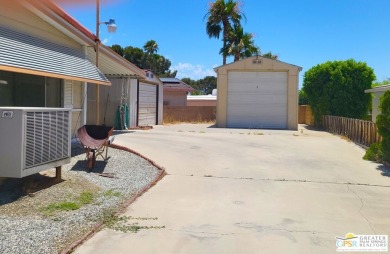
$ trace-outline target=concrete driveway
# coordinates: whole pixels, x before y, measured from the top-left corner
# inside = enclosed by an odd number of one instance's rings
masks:
[[[336,253],[335,236],[343,237],[350,232],[357,234],[390,234],[390,170],[373,163],[362,160],[364,150],[350,142],[323,132],[310,131],[302,127],[296,131],[245,130],[208,128],[208,125],[187,125],[158,126],[151,130],[117,135],[115,142],[138,151],[166,168],[168,175],[128,208],[125,215],[135,217],[154,217],[158,220],[139,221],[140,225],[161,226],[166,228],[142,230],[137,233],[124,233],[108,229],[101,231],[77,249],[75,253],[244,253]]]

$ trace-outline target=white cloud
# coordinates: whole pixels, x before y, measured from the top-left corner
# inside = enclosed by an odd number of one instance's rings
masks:
[[[112,37],[108,37],[110,38],[105,38],[102,40],[102,44],[106,45],[110,40]]]
[[[176,78],[182,79],[183,78],[190,78],[194,80],[202,79],[203,78],[207,76],[216,76],[216,74],[213,69],[207,69],[202,65],[196,64],[198,65],[194,65],[190,63],[180,63],[176,65],[171,67],[171,71],[177,70],[178,72],[176,76]]]

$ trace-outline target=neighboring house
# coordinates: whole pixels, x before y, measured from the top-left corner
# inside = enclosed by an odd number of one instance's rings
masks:
[[[372,99],[372,121],[375,122],[377,117],[381,112],[379,108],[380,100],[380,98],[385,92],[390,90],[390,84],[387,85],[379,86],[369,89],[365,90],[365,93],[371,93],[373,94]]]
[[[212,94],[206,95],[188,95],[187,98],[187,106],[216,106],[217,104],[217,89],[213,89],[213,90]]]
[[[124,80],[137,86],[140,80],[151,83],[146,77],[146,73],[104,45],[100,45],[99,68],[96,67],[96,36],[75,20],[56,4],[48,1],[43,4],[38,1],[3,1],[0,10],[0,106],[53,107],[72,108],[72,133],[83,124],[96,124],[96,84],[100,84],[100,90],[105,90],[106,85],[115,84]],[[100,123],[103,123],[105,111],[106,97],[101,92],[100,97]],[[137,90],[133,90],[131,96],[130,105],[136,102]],[[138,112],[136,107],[130,107],[132,112]],[[134,120],[139,116],[132,114]]]
[[[261,128],[297,130],[298,126],[298,75],[302,68],[297,66],[266,58],[256,56],[218,67],[214,69],[217,74],[218,89],[217,93],[218,97],[217,104],[217,127],[240,128]]]
[[[187,84],[176,78],[160,78],[160,79],[163,83],[163,98],[164,96],[163,104],[169,106],[186,106],[187,104],[187,95],[192,92],[196,90]]]

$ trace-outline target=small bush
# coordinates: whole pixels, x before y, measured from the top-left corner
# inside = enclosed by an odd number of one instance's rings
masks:
[[[382,161],[383,157],[382,147],[380,143],[373,143],[366,152],[366,153],[363,158],[363,159],[371,161],[373,161],[377,162]]]

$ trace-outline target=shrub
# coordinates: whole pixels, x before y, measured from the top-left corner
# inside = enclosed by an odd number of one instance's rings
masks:
[[[344,61],[329,61],[313,67],[304,74],[303,91],[306,95],[313,112],[316,124],[322,124],[322,116],[327,114],[352,118],[362,118],[367,114],[371,99],[371,95],[364,93],[364,89],[369,89],[375,77],[373,69],[363,62],[357,62],[351,59]]]
[[[377,162],[382,161],[383,158],[382,147],[380,143],[373,143],[367,150],[363,158],[363,159],[371,161],[375,161]]]

